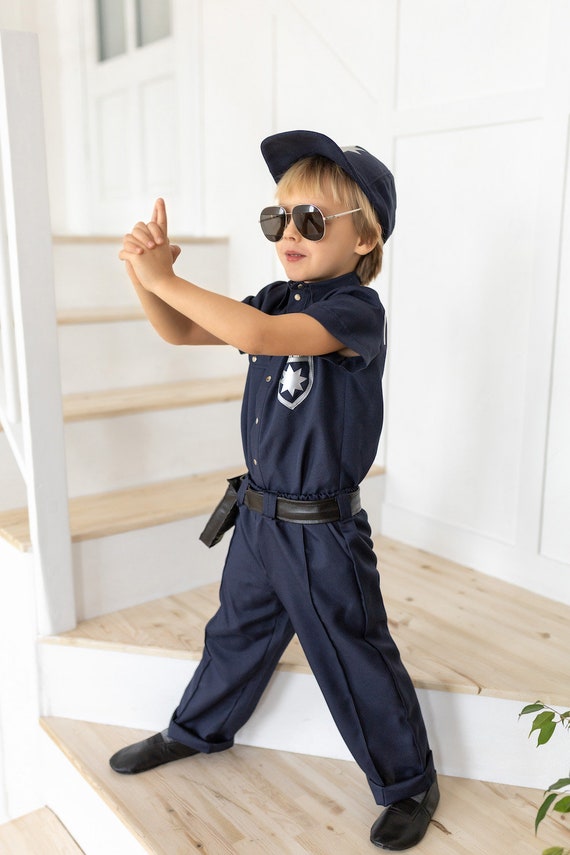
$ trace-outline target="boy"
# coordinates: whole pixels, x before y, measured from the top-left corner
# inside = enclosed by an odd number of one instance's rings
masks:
[[[220,588],[220,608],[207,626],[203,658],[166,731],[121,750],[109,760],[114,770],[128,775],[197,753],[230,749],[235,734],[250,716],[289,641],[296,632],[340,732],[366,776],[377,804],[388,806],[371,828],[371,841],[382,849],[401,850],[415,846],[424,836],[439,799],[435,771],[415,691],[388,630],[366,513],[361,509],[358,487],[374,460],[383,420],[381,381],[386,351],[384,310],[375,291],[365,287],[380,271],[383,245],[394,228],[396,200],[392,174],[381,162],[360,147],[342,150],[328,136],[308,131],[293,131],[266,138],[261,151],[277,184],[278,204],[262,210],[260,222],[264,235],[274,244],[289,281],[273,283],[242,303],[197,287],[175,276],[171,265],[179,250],[168,243],[165,204],[158,199],[150,224],[138,223],[125,238],[121,255],[150,321],[162,337],[175,344],[229,344],[250,355],[242,412],[242,433],[248,473],[238,486],[237,502],[239,509]]]

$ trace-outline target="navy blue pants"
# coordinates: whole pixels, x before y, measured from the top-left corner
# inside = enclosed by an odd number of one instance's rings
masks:
[[[220,589],[220,608],[206,626],[204,655],[174,714],[169,729],[169,736],[202,752],[214,752],[232,747],[235,734],[250,717],[295,631],[336,724],[353,757],[365,773],[377,804],[386,805],[425,790],[436,776],[416,693],[388,629],[366,514],[363,510],[355,517],[333,524],[301,524],[279,521],[241,506],[227,557]]]

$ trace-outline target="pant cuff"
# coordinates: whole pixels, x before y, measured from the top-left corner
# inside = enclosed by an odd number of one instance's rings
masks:
[[[210,743],[203,740],[196,735],[190,732],[179,725],[172,719],[168,728],[168,736],[176,741],[181,743],[202,753],[214,753],[226,750],[232,747],[234,743],[233,739],[223,742]]]
[[[431,756],[423,773],[413,778],[387,786],[384,786],[368,778],[368,782],[376,802],[379,805],[386,806],[421,793],[429,788],[433,783],[436,777],[436,773]]]

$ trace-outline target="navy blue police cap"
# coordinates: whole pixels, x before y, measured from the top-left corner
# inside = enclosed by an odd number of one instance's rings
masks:
[[[353,146],[342,148],[326,135],[317,132],[302,130],[295,130],[268,136],[261,144],[261,151],[275,181],[278,182],[287,170],[298,160],[312,156],[322,156],[336,163],[356,182],[372,204],[382,228],[382,235],[384,243],[388,239],[394,229],[396,208],[396,193],[393,175],[383,163],[360,146]]]

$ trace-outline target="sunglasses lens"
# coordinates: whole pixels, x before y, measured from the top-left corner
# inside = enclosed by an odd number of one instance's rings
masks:
[[[316,206],[308,204],[303,204],[293,207],[292,216],[295,225],[299,232],[305,239],[313,241],[318,241],[323,238],[325,231],[325,223],[322,212]]]
[[[277,242],[282,238],[286,224],[286,213],[284,208],[280,206],[271,206],[264,208],[261,212],[259,222],[264,235],[270,242]]]

